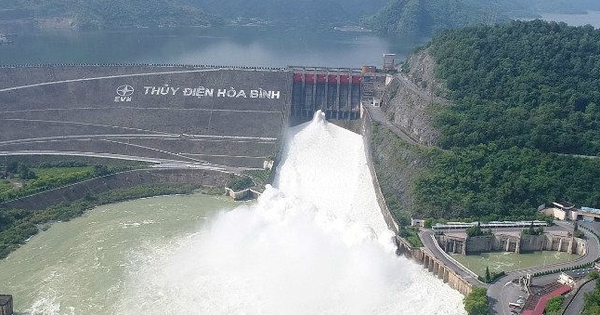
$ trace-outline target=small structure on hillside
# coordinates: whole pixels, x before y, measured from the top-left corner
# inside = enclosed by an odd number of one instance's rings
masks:
[[[415,218],[411,217],[411,226],[425,227],[425,219],[419,218]]]
[[[395,61],[396,55],[394,54],[384,54],[383,57],[383,68],[382,66],[383,71],[395,71],[396,69],[396,65]]]
[[[572,287],[574,287],[576,283],[576,282],[575,278],[571,275],[564,272],[561,272],[558,279],[558,283]]]
[[[556,219],[560,220],[569,221],[575,221],[579,220],[590,221],[600,221],[600,209],[582,206],[581,208],[578,208],[573,204],[569,202],[553,202],[551,207],[547,207],[539,211],[547,215],[552,216]]]
[[[376,73],[377,71],[377,70],[376,66],[367,65],[363,65],[361,68],[361,71],[363,74],[368,73]]]
[[[551,207],[546,207],[540,211],[547,215],[552,216],[556,219],[561,220],[577,220],[577,210],[573,204],[568,202],[553,202]]]
[[[13,315],[13,300],[12,295],[4,295],[0,294],[0,315]]]

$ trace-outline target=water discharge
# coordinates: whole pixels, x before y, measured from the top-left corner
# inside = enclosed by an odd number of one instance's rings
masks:
[[[257,203],[241,206],[231,211],[219,213],[201,230],[168,246],[160,246],[132,254],[130,266],[116,310],[117,314],[165,314],[175,312],[181,314],[463,314],[461,295],[411,262],[395,255],[393,245],[377,204],[360,136],[325,121],[319,112],[312,122],[292,128],[286,137],[286,145],[274,187],[268,187]]]
[[[376,200],[360,136],[325,121],[320,114],[313,121],[289,130],[274,186],[267,189],[257,202],[246,203],[232,210],[217,212],[217,209],[232,209],[232,203],[219,197],[199,195],[150,198],[100,207],[70,222],[57,223],[0,262],[0,291],[14,294],[16,312],[30,315],[191,314],[291,314],[434,314],[445,315],[464,314],[460,295],[418,265],[396,255]]]

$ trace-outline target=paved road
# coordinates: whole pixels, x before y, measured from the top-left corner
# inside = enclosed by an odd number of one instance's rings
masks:
[[[418,86],[403,73],[400,73],[397,75],[402,85],[413,93],[419,95],[422,99],[429,100],[431,102],[444,103],[448,103],[448,100],[434,95],[430,90],[423,89]]]
[[[577,292],[575,296],[568,306],[563,315],[579,315],[583,309],[584,305],[584,294],[592,291],[595,289],[597,281],[593,279],[593,281],[588,282],[581,287]]]
[[[83,152],[47,151],[0,151],[0,156],[21,155],[56,155],[63,156],[67,155],[74,156],[80,156],[102,158],[108,158],[126,160],[145,162],[155,164],[150,167],[159,168],[196,168],[231,172],[236,173],[240,173],[248,168],[235,167],[222,165],[218,165],[205,162],[186,162],[175,160],[153,158],[104,153]]]
[[[435,240],[433,234],[432,230],[422,230],[418,233],[423,243],[428,250],[447,267],[456,272],[460,276],[471,284],[477,286],[486,287],[488,284],[483,283],[478,280],[476,275],[471,271],[465,268],[460,265],[446,253],[441,249]]]
[[[379,123],[384,125],[405,142],[415,145],[424,146],[419,143],[409,135],[403,130],[397,126],[391,123],[385,116],[383,112],[380,107],[366,106],[366,108],[370,115],[373,120]]]
[[[509,283],[525,275],[561,268],[571,268],[581,264],[592,262],[598,257],[600,257],[600,245],[597,238],[591,233],[583,229],[582,230],[588,239],[587,250],[586,254],[573,261],[546,266],[541,266],[522,269],[510,272],[504,277],[499,279],[488,288],[488,297],[490,301],[490,314],[495,315],[510,315],[510,310],[508,306],[508,302],[512,302],[512,296],[505,290],[515,290],[514,286]],[[567,229],[572,229],[573,226],[565,222],[559,221],[555,221],[556,224]]]

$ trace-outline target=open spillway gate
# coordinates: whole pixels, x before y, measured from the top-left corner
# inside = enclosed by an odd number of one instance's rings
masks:
[[[365,97],[373,96],[373,82],[376,77],[361,72],[361,69],[343,68],[321,68],[289,67],[293,75],[293,80],[290,116],[296,121],[302,121],[309,120],[317,110],[324,111],[327,119],[342,120],[352,120],[360,118],[361,102],[365,102]]]

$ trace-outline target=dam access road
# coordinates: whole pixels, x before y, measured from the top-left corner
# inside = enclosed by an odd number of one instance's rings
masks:
[[[574,268],[580,265],[590,263],[600,256],[600,244],[597,237],[589,231],[582,229],[588,241],[585,254],[577,259],[567,262],[521,269],[509,272],[505,276],[498,279],[493,283],[488,285],[477,280],[477,278],[472,272],[456,261],[449,255],[441,249],[433,237],[433,232],[430,230],[421,230],[420,236],[426,248],[437,258],[444,262],[444,264],[462,277],[472,285],[487,288],[490,307],[490,314],[495,315],[510,315],[512,314],[508,304],[517,300],[518,296],[523,295],[523,290],[514,282],[518,283],[518,279],[528,274],[557,270],[563,268]],[[571,224],[561,221],[554,221],[556,225],[563,229],[569,230],[573,228]],[[555,280],[558,279],[558,272],[549,276]]]

